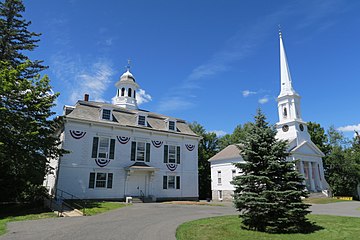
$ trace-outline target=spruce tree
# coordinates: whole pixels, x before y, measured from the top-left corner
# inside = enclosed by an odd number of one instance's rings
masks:
[[[53,93],[47,76],[41,77],[39,73],[44,67],[40,66],[41,61],[31,61],[25,54],[27,50],[34,50],[39,39],[33,39],[39,35],[26,30],[30,23],[22,19],[21,13],[25,8],[20,0],[5,0],[0,6],[0,126],[0,201],[31,201],[44,192],[42,185],[45,175],[50,170],[48,164],[49,159],[56,158],[64,152],[58,147],[60,142],[56,134],[57,125],[60,121],[49,119],[54,114],[51,110],[58,95],[57,93]]]
[[[307,193],[305,189],[304,180],[294,167],[296,163],[288,161],[287,142],[276,139],[276,132],[275,128],[267,123],[265,115],[259,109],[255,121],[250,127],[239,147],[245,163],[239,163],[235,165],[244,173],[234,178],[233,183],[235,187],[234,196],[234,203],[239,212],[242,219],[243,227],[253,230],[272,232],[296,232],[304,230],[309,224],[306,215],[311,211],[305,210],[310,206],[303,203],[301,197],[307,197]]]

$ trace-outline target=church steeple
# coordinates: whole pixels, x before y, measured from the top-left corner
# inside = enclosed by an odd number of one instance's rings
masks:
[[[129,109],[138,109],[136,97],[136,90],[140,89],[139,88],[139,86],[135,81],[135,79],[133,75],[130,71],[130,59],[126,68],[126,72],[120,77],[120,79],[115,85],[117,88],[117,92],[114,103],[115,105]]]
[[[279,97],[286,95],[292,95],[296,94],[296,93],[292,86],[292,81],[290,72],[287,60],[284,46],[282,38],[282,33],[279,29],[280,50],[280,62],[281,90]]]

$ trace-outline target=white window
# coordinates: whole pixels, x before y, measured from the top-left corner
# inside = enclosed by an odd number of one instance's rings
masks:
[[[180,189],[180,176],[176,176],[170,175],[172,176],[163,176],[163,189]]]
[[[164,163],[175,163],[180,164],[180,160],[181,150],[180,146],[170,145],[164,145]]]
[[[221,176],[221,171],[219,171],[217,172],[218,178],[218,184],[221,184],[222,183]]]
[[[138,125],[145,126],[146,126],[146,116],[140,115],[138,117]]]
[[[99,172],[95,173],[96,172],[90,172],[89,183],[89,188],[112,188],[113,177],[113,173],[103,173]]]
[[[168,129],[172,131],[175,131],[176,130],[176,126],[175,121],[169,121],[168,124]]]
[[[137,142],[133,141],[132,143],[131,150],[131,159],[129,160],[133,161],[150,162],[150,147],[151,147],[150,143],[142,142]]]
[[[102,119],[107,120],[111,120],[111,110],[107,109],[103,109],[102,112]]]
[[[92,158],[105,158],[114,159],[115,151],[115,139],[111,139],[107,137],[94,137],[93,139]]]
[[[222,190],[218,190],[218,198],[219,200],[223,200],[223,197]]]

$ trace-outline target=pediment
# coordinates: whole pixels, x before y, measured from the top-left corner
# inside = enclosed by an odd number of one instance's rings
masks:
[[[290,152],[293,153],[308,155],[310,155],[324,157],[324,155],[321,151],[314,143],[306,141],[303,141],[303,142],[291,150]]]

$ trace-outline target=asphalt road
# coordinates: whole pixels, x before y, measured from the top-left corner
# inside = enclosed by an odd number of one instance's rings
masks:
[[[70,239],[81,240],[91,240],[95,239],[108,240],[174,240],[176,228],[182,223],[192,220],[201,218],[225,215],[238,214],[231,204],[226,204],[222,207],[212,206],[175,205],[156,203],[150,203],[148,204],[135,204],[131,207],[127,207],[101,214],[87,217],[55,218],[28,221],[14,222],[8,224],[8,233],[0,238],[0,240],[10,239],[13,240],[49,240],[66,240]],[[338,203],[314,205],[310,207],[314,214],[321,214],[347,216],[360,217],[360,210],[355,210],[360,207],[360,202],[340,202]]]

